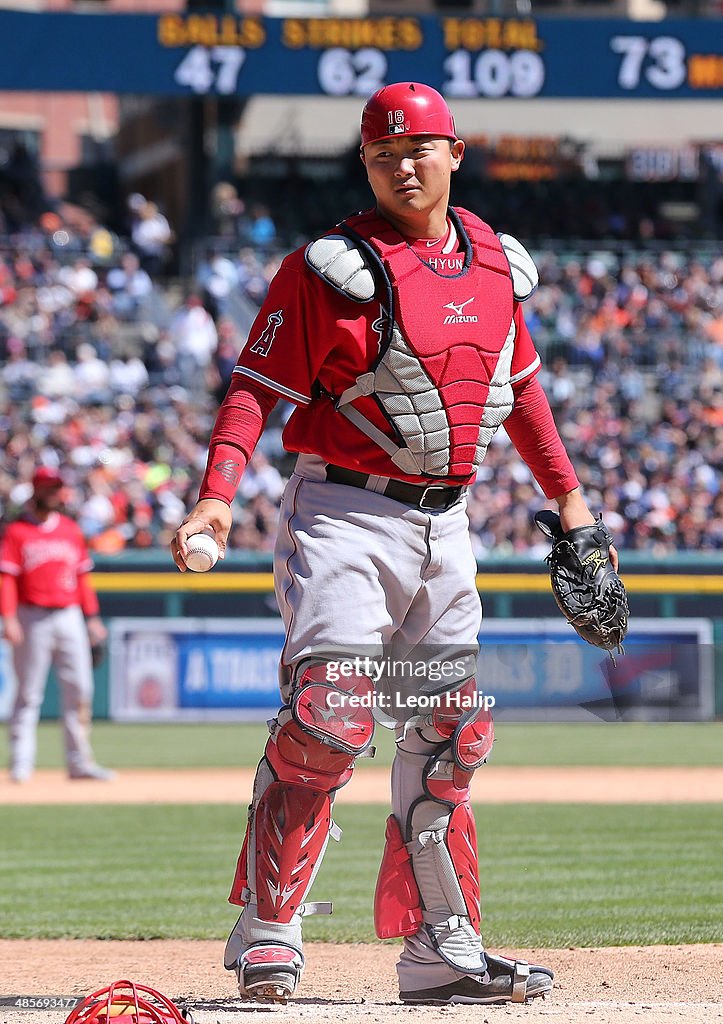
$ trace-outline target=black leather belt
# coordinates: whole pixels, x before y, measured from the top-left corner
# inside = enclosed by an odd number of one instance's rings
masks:
[[[432,485],[420,486],[397,480],[390,479],[381,493],[394,500],[423,511],[442,511],[448,509],[457,502],[466,488],[462,486]],[[326,477],[328,481],[360,488],[368,489],[369,475],[334,465],[328,464],[326,468]]]

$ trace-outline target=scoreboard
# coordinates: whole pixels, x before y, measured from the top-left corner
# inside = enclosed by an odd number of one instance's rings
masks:
[[[578,98],[720,98],[723,94],[723,33],[720,21],[676,19],[653,22],[606,19],[460,17],[268,18],[219,13],[114,14],[34,13],[0,10],[0,90],[77,91],[181,95],[307,94],[366,97],[388,81],[421,80],[453,99]]]

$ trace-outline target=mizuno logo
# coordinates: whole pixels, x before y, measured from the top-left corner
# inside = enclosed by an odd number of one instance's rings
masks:
[[[448,308],[453,310],[459,316],[463,315],[463,311],[465,307],[472,301],[473,301],[473,297],[460,304],[458,304],[451,302],[446,304],[444,308]]]
[[[457,303],[451,302],[442,307],[446,309],[450,309],[454,312],[447,315],[444,320],[444,324],[477,323],[479,318],[473,314],[466,314],[462,311],[476,298],[474,296],[462,303]]]
[[[595,550],[582,560],[582,564],[586,566],[592,566],[594,572],[596,572],[607,563],[608,559],[599,550]]]

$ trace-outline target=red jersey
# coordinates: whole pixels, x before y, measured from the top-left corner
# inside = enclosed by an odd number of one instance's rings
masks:
[[[48,608],[61,608],[74,605],[86,606],[86,582],[83,578],[93,567],[81,530],[73,520],[59,513],[52,513],[45,522],[39,522],[27,516],[9,524],[0,545],[0,572],[14,577],[17,585],[18,602]]]
[[[328,462],[370,474],[391,477],[419,484],[425,477],[402,474],[386,452],[337,411],[329,396],[339,396],[376,362],[385,333],[385,310],[378,300],[361,304],[337,292],[311,270],[304,260],[304,248],[300,248],[286,258],[274,278],[233,373],[261,385],[297,405],[283,432],[283,443],[287,451],[314,454]],[[514,303],[514,318],[517,330],[510,379],[515,390],[539,370],[540,360],[523,318],[520,304]],[[414,240],[413,247],[439,274],[457,274],[463,258],[448,230],[447,238]],[[388,436],[393,436],[389,423],[372,396],[355,403],[367,419]]]

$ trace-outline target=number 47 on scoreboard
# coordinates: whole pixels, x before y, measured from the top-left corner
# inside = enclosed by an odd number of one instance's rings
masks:
[[[231,46],[217,46],[209,48],[197,44],[191,48],[178,65],[174,73],[174,80],[180,85],[191,88],[196,94],[203,95],[213,91],[222,95],[229,95],[235,93],[239,74],[247,55],[243,48]]]

